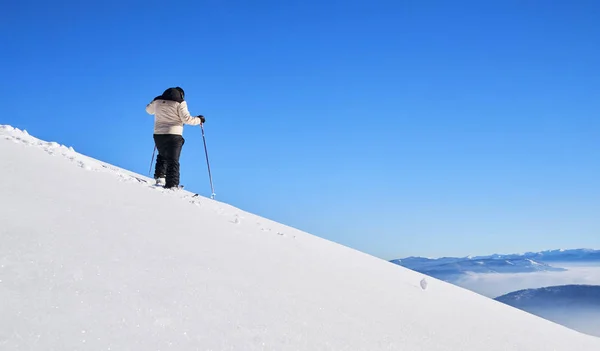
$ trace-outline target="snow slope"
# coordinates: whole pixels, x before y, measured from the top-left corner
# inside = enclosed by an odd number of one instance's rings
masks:
[[[0,159],[4,176],[0,185],[0,350],[413,350],[600,350],[600,340],[574,331],[431,277],[422,285],[423,275],[399,266],[204,197],[192,197],[190,193],[157,189],[136,179],[134,174],[88,158],[56,143],[45,143],[9,126],[0,126]]]

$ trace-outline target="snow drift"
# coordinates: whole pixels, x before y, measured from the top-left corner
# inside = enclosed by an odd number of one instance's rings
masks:
[[[600,340],[566,328],[469,291],[432,278],[385,261],[224,204],[183,191],[172,191],[151,187],[142,176],[99,162],[58,144],[42,141],[9,126],[0,126],[0,158],[4,175],[0,187],[0,350],[428,350],[600,350]]]

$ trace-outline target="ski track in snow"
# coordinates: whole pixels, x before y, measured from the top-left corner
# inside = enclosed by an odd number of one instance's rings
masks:
[[[32,146],[44,151],[49,155],[62,157],[79,167],[87,171],[102,172],[113,174],[122,182],[134,183],[165,194],[178,197],[187,201],[192,205],[202,207],[212,207],[214,212],[223,217],[230,218],[229,222],[236,225],[239,225],[245,222],[245,218],[234,210],[232,212],[232,207],[209,198],[198,195],[185,190],[170,190],[154,185],[154,179],[136,174],[114,166],[106,164],[85,156],[76,152],[73,147],[68,147],[53,141],[49,142],[41,140],[29,134],[26,130],[22,130],[6,125],[0,125],[0,133],[6,139],[19,144],[23,144],[27,146]],[[260,232],[274,234],[281,237],[288,237],[294,239],[296,236],[292,234],[289,235],[281,231],[273,231],[270,226],[259,221],[255,225]]]

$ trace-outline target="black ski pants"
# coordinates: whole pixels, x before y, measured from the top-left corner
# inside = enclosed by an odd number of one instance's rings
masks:
[[[186,140],[181,135],[169,134],[154,134],[153,136],[158,153],[155,170],[154,179],[165,177],[165,188],[178,187],[180,180],[180,165],[179,161],[182,148]]]

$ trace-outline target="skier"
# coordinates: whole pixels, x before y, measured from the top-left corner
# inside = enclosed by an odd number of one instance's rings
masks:
[[[179,161],[182,148],[185,141],[183,137],[183,125],[202,125],[205,121],[204,116],[200,115],[194,117],[190,115],[187,107],[187,103],[184,98],[184,90],[179,87],[173,87],[164,91],[162,95],[155,97],[153,101],[146,106],[146,112],[155,116],[153,137],[158,153],[155,169],[154,177],[157,185],[162,185],[166,188],[178,188],[180,179],[180,165]]]

